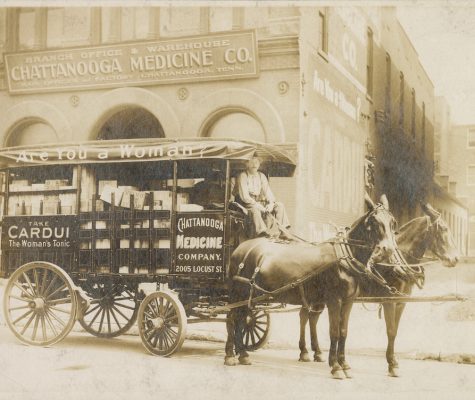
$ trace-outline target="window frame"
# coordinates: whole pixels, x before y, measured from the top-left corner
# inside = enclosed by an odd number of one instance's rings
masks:
[[[318,10],[318,19],[321,26],[321,29],[318,42],[318,51],[326,60],[328,56],[328,18],[328,7],[323,8]]]
[[[467,130],[467,148],[470,149],[471,149],[475,148],[475,127],[470,128],[470,126]],[[472,140],[470,140],[470,134],[472,131],[474,135],[474,139]],[[473,145],[470,144],[473,143]]]
[[[374,35],[373,30],[369,27],[367,27],[367,49],[366,72],[366,80],[367,78],[366,87],[367,95],[371,98],[373,97],[374,85]]]
[[[466,182],[467,186],[475,186],[475,164],[468,164],[466,168]],[[473,174],[469,174],[469,169],[472,168],[473,168],[474,172]],[[469,177],[472,176],[473,176],[473,183],[469,181]]]

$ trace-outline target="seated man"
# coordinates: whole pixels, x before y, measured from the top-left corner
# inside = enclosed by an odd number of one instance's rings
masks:
[[[286,229],[290,227],[288,219],[283,204],[275,201],[275,198],[270,188],[269,182],[264,174],[258,171],[261,162],[255,157],[247,162],[247,167],[246,171],[240,173],[237,178],[236,185],[233,191],[236,197],[236,201],[245,207],[248,211],[254,224],[257,236],[272,236],[269,229],[272,223],[274,218],[280,228]],[[268,214],[273,216],[268,226],[265,221],[263,215]]]

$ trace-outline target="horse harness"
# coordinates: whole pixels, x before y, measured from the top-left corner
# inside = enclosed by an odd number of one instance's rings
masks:
[[[400,292],[395,288],[389,286],[384,278],[375,270],[373,271],[371,267],[367,267],[355,258],[350,247],[369,247],[362,244],[365,242],[349,239],[343,234],[339,232],[338,236],[333,240],[322,242],[332,244],[336,254],[338,263],[344,270],[348,271],[352,274],[372,280],[387,290],[392,295],[402,296],[405,294]],[[261,265],[256,266],[251,278],[242,277],[240,274],[244,268],[247,259],[251,253],[260,243],[259,241],[247,251],[238,267],[237,273],[232,279],[237,282],[250,285],[250,289],[249,298],[247,303],[249,308],[252,309],[252,304],[255,300],[254,296],[255,292],[259,292],[265,295],[266,300],[270,300],[274,297],[288,290],[298,288],[303,307],[311,311],[311,307],[305,295],[304,284],[306,282],[321,272],[320,270],[314,271],[290,283],[272,291],[269,291],[259,286],[256,282],[256,278],[260,271]],[[404,258],[399,254],[398,258],[400,263],[405,263]],[[273,242],[284,243],[290,243],[287,241],[283,241],[274,239]],[[263,296],[258,296],[261,301]]]

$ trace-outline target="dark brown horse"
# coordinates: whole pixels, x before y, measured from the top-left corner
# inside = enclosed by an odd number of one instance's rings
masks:
[[[244,242],[233,252],[229,269],[229,303],[244,305],[232,309],[228,314],[225,365],[237,365],[234,349],[239,356],[238,360],[242,364],[250,364],[249,356],[243,345],[243,336],[245,320],[252,298],[259,296],[267,301],[298,305],[325,303],[329,308],[331,345],[329,363],[334,377],[343,378],[350,375],[350,366],[345,360],[345,343],[347,335],[348,321],[354,298],[358,293],[358,283],[351,267],[341,261],[343,257],[339,243],[344,239],[337,239],[315,245],[304,243],[276,243],[264,238],[258,238]],[[372,264],[390,258],[396,247],[394,228],[395,220],[386,207],[387,201],[375,206],[367,197],[368,212],[354,223],[347,236],[347,242],[352,243],[351,247],[354,258],[358,260],[361,272],[365,272]]]
[[[428,249],[447,267],[454,267],[458,260],[459,254],[451,234],[446,223],[442,220],[441,215],[428,204],[421,206],[426,215],[412,220],[401,227],[397,237],[397,244],[408,264],[419,264]],[[383,304],[388,341],[386,356],[388,364],[388,372],[390,376],[395,377],[399,376],[398,365],[394,352],[394,344],[405,303],[388,302]],[[308,309],[302,308],[300,314],[300,361],[310,361],[305,342],[305,327],[308,320],[310,323],[311,348],[314,352],[314,361],[323,361],[319,347],[316,329],[318,318],[324,307],[324,303],[313,304],[313,309],[309,314]],[[390,268],[383,268],[380,272],[389,285],[394,288],[400,293],[410,295],[415,284],[421,285],[424,278],[423,268],[414,268],[407,270],[402,274]],[[366,282],[361,288],[361,295],[366,297],[377,296],[390,296],[391,294],[383,287]]]

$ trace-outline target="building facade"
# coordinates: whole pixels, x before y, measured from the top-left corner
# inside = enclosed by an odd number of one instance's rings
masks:
[[[455,195],[468,209],[468,222],[467,227],[468,233],[467,254],[471,256],[475,256],[475,163],[475,125],[453,125],[448,138],[449,143],[448,162],[448,166],[447,175],[451,177],[455,176],[458,178],[456,182],[449,182]]]
[[[322,240],[334,233],[334,225],[350,225],[364,210],[365,163],[371,151],[375,157],[374,186],[370,189],[375,197],[385,192],[398,219],[404,221],[417,214],[417,202],[428,200],[433,174],[433,127],[434,105],[433,87],[396,17],[395,10],[389,7],[191,7],[0,8],[0,51],[6,55],[0,69],[1,80],[0,141],[3,146],[52,142],[57,143],[95,139],[122,139],[134,137],[229,137],[262,141],[279,145],[294,153],[299,163],[293,179],[274,178],[272,184],[276,196],[287,205],[295,231],[312,240]]]

